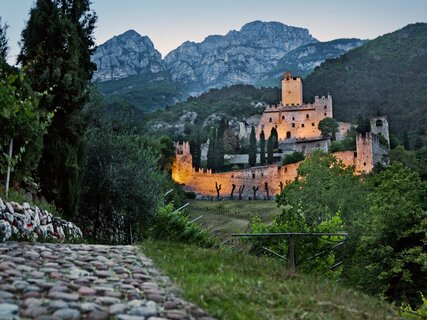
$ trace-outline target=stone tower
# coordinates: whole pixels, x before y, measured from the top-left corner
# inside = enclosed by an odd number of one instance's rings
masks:
[[[174,142],[175,147],[176,157],[174,162],[172,166],[172,176],[173,180],[179,183],[185,183],[188,178],[193,174],[192,157],[190,150],[190,146],[188,142]]]
[[[384,137],[386,141],[387,139],[388,144],[390,144],[389,133],[389,127],[388,123],[387,118],[386,116],[377,116],[370,119],[370,123],[371,131],[373,134],[377,134]]]
[[[359,172],[370,172],[374,167],[378,163],[384,166],[388,165],[389,161],[388,157],[390,141],[389,138],[389,130],[387,117],[385,116],[371,118],[370,123],[370,132],[362,133],[358,133],[356,137],[357,158],[356,163],[356,170]]]
[[[282,105],[303,105],[303,85],[301,77],[292,77],[291,72],[286,72],[282,81]]]

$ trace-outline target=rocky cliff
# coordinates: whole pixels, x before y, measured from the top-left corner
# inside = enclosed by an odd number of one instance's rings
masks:
[[[264,73],[272,69],[281,58],[288,52],[303,45],[319,42],[312,37],[307,29],[289,26],[278,22],[268,22],[254,21],[243,26],[240,31],[231,31],[224,36],[216,35],[210,36],[200,43],[186,42],[168,54],[164,60],[166,68],[174,81],[197,84],[205,90],[210,87],[219,87],[239,83],[251,84],[256,82]]]
[[[91,60],[97,65],[97,70],[93,77],[93,81],[105,81],[123,78],[139,74],[150,74],[157,73],[163,70],[163,64],[161,54],[155,49],[151,40],[146,36],[142,36],[133,30],[129,30],[122,34],[114,37],[98,47]]]
[[[315,67],[319,66],[326,60],[336,58],[349,51],[362,45],[368,41],[355,38],[350,39],[338,39],[326,42],[320,42],[307,44],[299,47],[285,54],[270,71],[261,76],[261,80],[269,80],[274,79],[276,80],[283,75],[284,70],[290,71],[295,74],[305,77],[313,71]],[[280,82],[276,81],[278,86]]]

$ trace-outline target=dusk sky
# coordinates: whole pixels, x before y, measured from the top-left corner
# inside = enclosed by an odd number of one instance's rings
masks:
[[[301,1],[273,0],[136,0],[93,0],[93,7],[98,15],[98,24],[95,34],[97,44],[101,44],[113,36],[132,28],[142,35],[148,35],[163,56],[186,40],[200,42],[207,36],[213,34],[225,34],[230,30],[239,30],[242,25],[253,20],[278,21],[289,25],[308,28],[312,35],[322,41],[348,37],[354,37],[366,39],[372,39],[385,33],[391,32],[411,23],[420,22],[427,22],[427,0],[359,0],[355,1],[333,0],[307,0]],[[0,16],[10,27],[8,31],[9,43],[11,48],[9,61],[14,62],[19,49],[18,42],[34,0],[0,0]]]

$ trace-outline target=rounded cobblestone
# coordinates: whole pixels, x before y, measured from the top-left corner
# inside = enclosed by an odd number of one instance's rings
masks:
[[[170,281],[154,268],[151,260],[140,254],[136,248],[131,246],[117,246],[53,244],[48,243],[44,244],[21,242],[0,242],[0,319],[16,319],[20,318],[37,319],[71,319],[120,319],[124,320],[145,319],[157,320],[174,319],[211,319],[202,309],[175,296],[177,289]]]

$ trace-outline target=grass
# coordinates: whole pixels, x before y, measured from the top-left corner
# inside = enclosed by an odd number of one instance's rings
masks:
[[[196,200],[189,200],[190,204],[187,208],[187,213],[194,219],[202,215],[204,216],[197,221],[197,222],[207,228],[210,227],[210,232],[220,238],[228,238],[231,233],[243,232],[247,230],[249,219],[256,215],[260,215],[263,220],[267,222],[272,221],[274,213],[278,213],[282,211],[277,207],[275,201],[265,201],[261,200],[257,201],[249,200],[232,200],[218,201]]]
[[[155,263],[176,283],[182,288],[185,298],[197,304],[219,319],[399,319],[392,306],[384,303],[377,299],[343,287],[331,280],[296,274],[290,277],[279,260],[263,257],[255,257],[245,253],[235,253],[220,249],[204,249],[193,246],[167,243],[146,241],[141,245],[144,253],[153,259]]]

